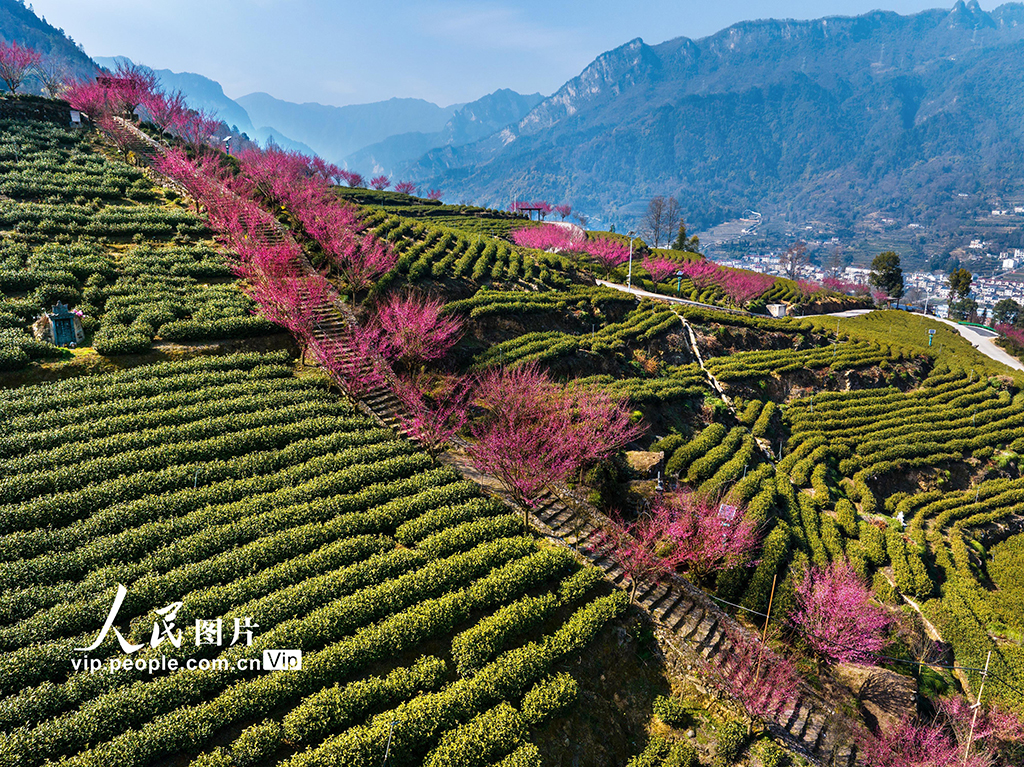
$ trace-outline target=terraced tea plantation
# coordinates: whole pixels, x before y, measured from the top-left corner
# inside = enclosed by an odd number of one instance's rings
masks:
[[[374,210],[365,217],[367,225],[373,227],[374,234],[392,244],[400,255],[397,266],[376,285],[375,292],[380,293],[398,278],[414,283],[424,278],[464,278],[479,282],[494,282],[508,284],[538,284],[545,287],[568,287],[569,281],[563,273],[571,269],[568,259],[552,254],[525,255],[523,251],[490,236],[468,234],[459,229],[408,220]]]
[[[926,345],[931,320],[885,311],[858,318],[771,318],[724,305],[762,311],[764,301],[843,303],[829,292],[753,274],[758,292],[740,300],[742,274],[720,271],[718,283],[653,286],[719,307],[643,300],[595,282],[598,272],[616,272],[591,256],[542,251],[514,244],[511,229],[525,221],[500,213],[389,192],[333,188],[316,164],[283,152],[233,156],[233,180],[169,147],[148,171],[121,161],[100,135],[42,123],[0,123],[0,765],[537,767],[538,764],[775,765],[787,748],[851,765],[876,736],[859,733],[875,716],[804,631],[797,610],[809,574],[845,567],[869,605],[897,626],[860,660],[902,673],[930,717],[943,695],[977,693],[979,669],[992,651],[985,701],[1024,711],[1024,378],[982,357],[948,327]],[[473,463],[517,374],[564,410],[534,405],[530,430],[557,433],[581,456],[552,486],[550,462],[543,479],[517,496],[503,465]],[[29,335],[33,320],[58,300],[81,311],[87,348],[70,353]],[[776,684],[759,673],[763,656],[780,686],[767,692],[730,688],[724,676]],[[515,513],[464,476],[479,477],[487,488],[502,486],[523,508]],[[395,424],[423,436],[430,453],[381,424]],[[549,522],[561,546],[524,526]],[[695,535],[684,512],[694,508],[706,532]]]
[[[493,763],[522,747],[529,730],[575,701],[577,683],[559,671],[622,609],[625,595],[596,590],[598,571],[581,568],[567,550],[538,546],[503,505],[484,499],[473,485],[359,413],[318,378],[296,378],[284,355],[244,354],[146,366],[118,373],[0,392],[5,429],[2,440],[0,641],[7,659],[0,674],[0,764],[144,765],[169,756],[195,758],[195,764],[377,765],[390,740],[390,764],[459,764],[467,743]],[[302,650],[302,672],[258,670],[265,650]],[[113,625],[127,651],[112,639],[96,644],[120,585],[128,587]],[[196,621],[220,621],[220,642],[197,640]]]
[[[91,134],[42,122],[0,121],[0,230],[0,371],[24,368],[30,361],[67,357],[67,352],[35,340],[29,331],[33,321],[59,301],[82,312],[87,344],[103,354],[139,353],[149,350],[154,339],[179,342],[267,335],[274,326],[253,314],[254,304],[240,292],[225,257],[217,251],[204,222],[176,202],[176,195],[154,186],[140,170],[103,153],[90,143]]]

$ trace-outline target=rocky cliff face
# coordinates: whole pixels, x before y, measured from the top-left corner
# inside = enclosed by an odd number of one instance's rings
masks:
[[[649,83],[657,77],[662,65],[660,57],[638,37],[622,46],[601,55],[578,76],[569,81],[520,121],[516,127],[519,134],[532,135],[550,128],[564,118],[573,116],[590,105],[615,97],[636,86]]]

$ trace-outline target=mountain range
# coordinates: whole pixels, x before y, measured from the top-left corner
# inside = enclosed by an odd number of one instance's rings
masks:
[[[182,89],[192,105],[210,109],[257,140],[319,155],[365,174],[384,173],[443,190],[447,198],[503,207],[514,197],[569,203],[601,223],[636,228],[652,195],[675,195],[691,228],[707,229],[745,217],[760,222],[743,233],[750,247],[774,247],[799,237],[873,247],[894,239],[919,258],[951,250],[982,232],[997,247],[1023,247],[1021,224],[1012,214],[1024,201],[1024,5],[1012,2],[985,13],[975,0],[907,16],[880,11],[854,17],[741,22],[703,39],[676,38],[653,46],[638,38],[603,54],[548,98],[501,89],[468,104],[441,106],[415,98],[341,107],[287,102],[259,92],[230,100],[218,83],[200,75],[158,70],[165,87]],[[11,25],[30,12],[14,0],[0,0],[0,35]],[[992,210],[1012,211],[997,227],[987,218]],[[33,27],[23,18],[26,37]]]
[[[412,163],[432,149],[464,146],[488,137],[523,118],[544,99],[539,93],[524,95],[508,89],[501,89],[456,110],[442,128],[435,132],[417,131],[395,135],[353,153],[346,158],[347,165],[361,172],[384,173],[397,176],[408,175]]]
[[[227,96],[218,82],[197,73],[180,73],[165,69],[154,69],[162,86],[167,91],[179,90],[185,95],[190,106],[217,114],[223,121],[263,145],[269,140],[284,148],[320,156],[366,175],[383,173],[391,176],[398,175],[425,153],[434,148],[465,145],[487,137],[522,118],[544,99],[540,94],[522,95],[508,89],[501,89],[474,102],[443,107],[421,99],[395,98],[380,102],[340,107],[313,103],[293,103],[259,92],[232,99]],[[132,61],[124,57],[95,57],[95,63],[106,68],[114,68],[119,61]]]
[[[7,41],[15,41],[22,45],[30,47],[45,56],[60,60],[72,76],[83,78],[93,75],[97,68],[95,64],[84,51],[63,29],[55,27],[44,18],[38,17],[31,8],[18,0],[0,0],[0,39]]]
[[[700,40],[678,38],[651,47],[638,38],[606,53],[516,123],[477,143],[431,150],[411,168],[411,176],[484,204],[504,204],[517,189],[527,197],[563,200],[615,222],[634,223],[653,194],[676,195],[692,223],[705,228],[753,210],[791,227],[805,223],[846,238],[867,233],[876,220],[918,225],[927,239],[948,236],[969,218],[1024,200],[1024,8],[1013,2],[986,14],[975,1],[909,16],[886,12],[808,21],[747,21]]]

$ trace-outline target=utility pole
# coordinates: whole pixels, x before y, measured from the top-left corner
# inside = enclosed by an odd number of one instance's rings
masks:
[[[631,289],[632,262],[633,252],[633,239],[635,232],[631,230],[628,234],[630,238],[629,259],[628,266],[627,285],[627,289]]]
[[[383,763],[384,767],[386,767],[389,756],[390,751],[390,747],[392,740],[394,726],[396,719],[391,719],[390,724],[389,735],[386,748],[386,751]]]
[[[754,684],[756,686],[759,676],[761,661],[761,657],[764,645],[766,641],[768,626],[770,620],[771,612],[778,574],[777,571],[773,577],[773,583],[766,617],[763,629],[761,646],[759,648],[758,657],[755,669]]]
[[[981,704],[984,686],[987,676],[992,651],[989,649],[984,671],[982,675],[982,680],[976,704],[973,706],[974,712],[967,744],[965,751],[963,765],[966,767],[968,760],[972,744],[974,731],[978,714]]]

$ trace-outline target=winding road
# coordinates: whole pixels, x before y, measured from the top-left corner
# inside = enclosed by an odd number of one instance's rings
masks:
[[[1013,369],[1024,371],[1024,363],[1011,355],[995,343],[999,335],[993,330],[962,325],[949,320],[933,316],[929,318],[952,327],[973,346],[980,352],[988,357]],[[701,307],[721,311],[743,314],[749,313],[655,293],[636,288],[628,288],[623,285],[603,280],[596,280],[599,285],[612,288],[629,293],[641,298],[647,298],[673,304],[681,304]],[[878,310],[870,309],[858,309],[815,316],[856,317]]]

